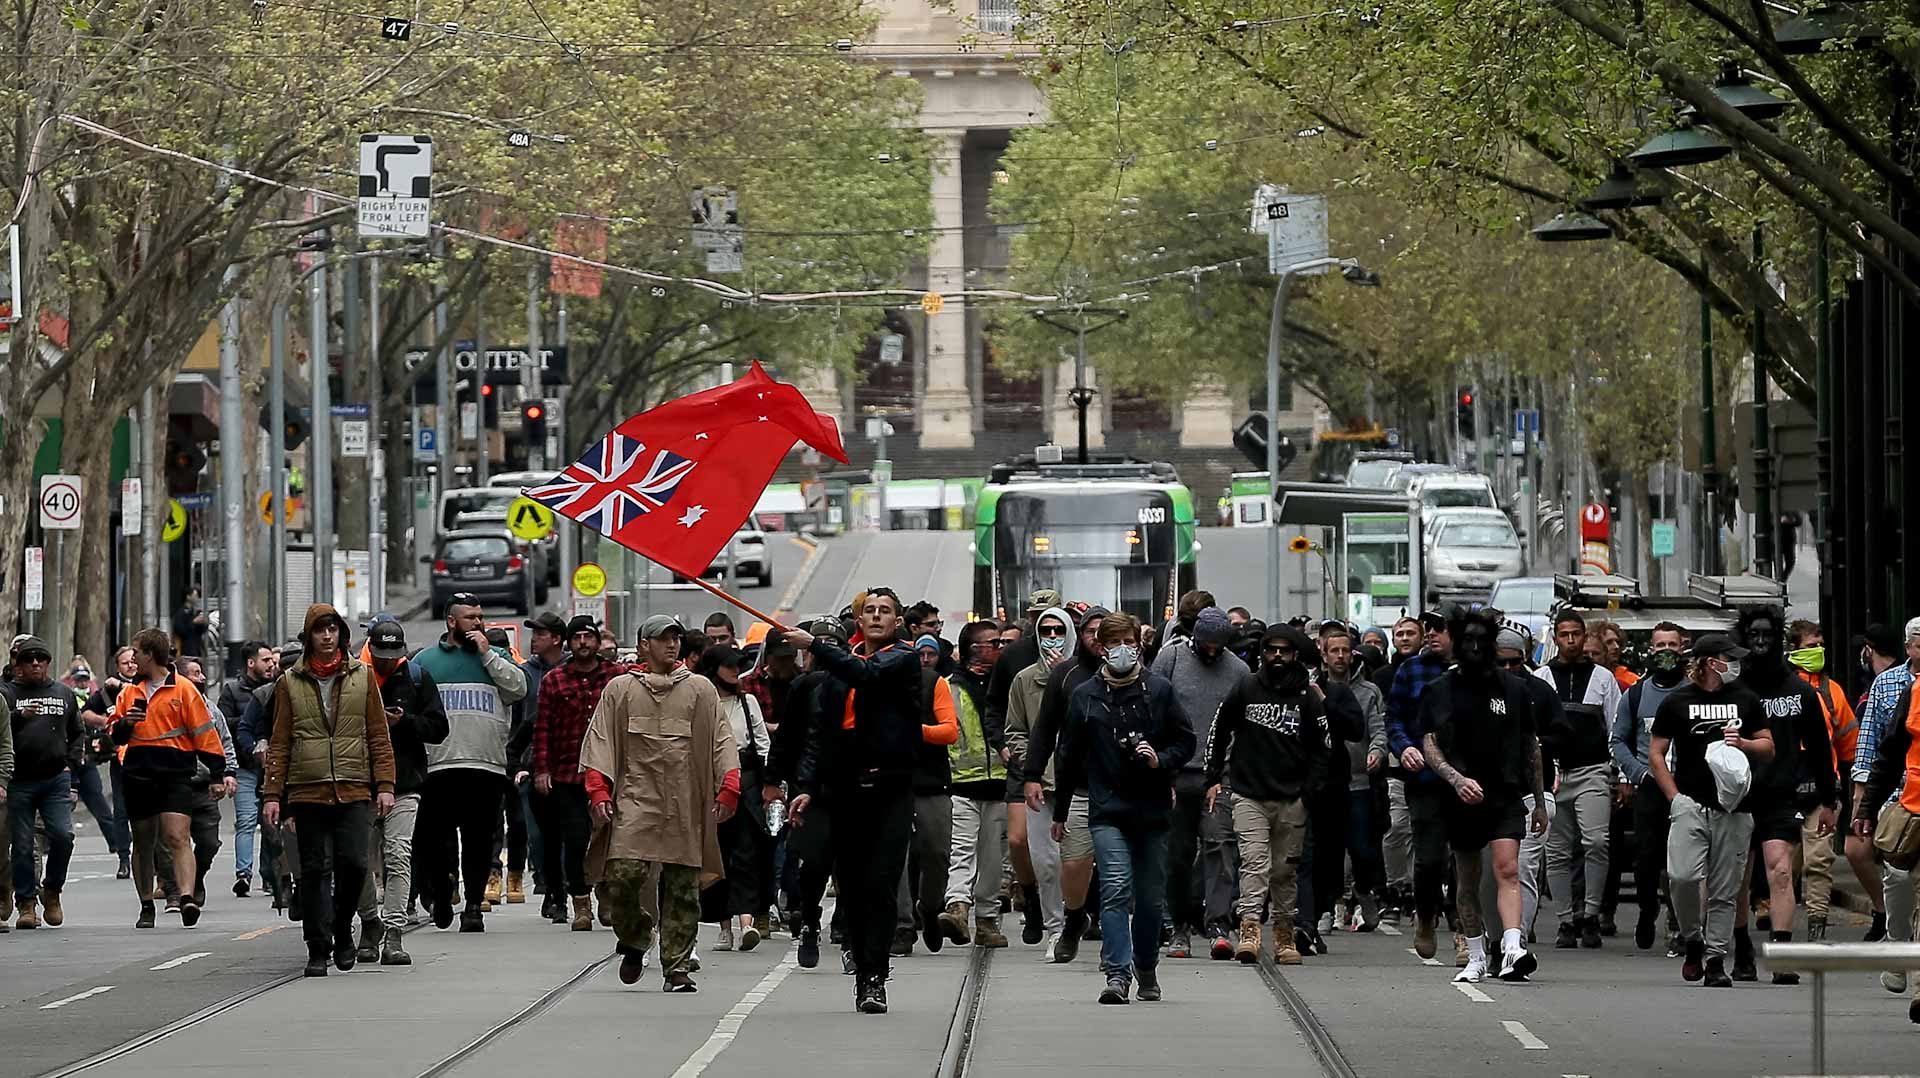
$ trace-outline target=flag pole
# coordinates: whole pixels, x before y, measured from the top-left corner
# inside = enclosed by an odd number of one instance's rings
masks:
[[[696,576],[687,578],[693,583],[721,600],[730,604],[762,621],[766,622],[776,631],[784,633],[790,630],[776,618],[759,610],[725,590],[708,583],[701,577]]]

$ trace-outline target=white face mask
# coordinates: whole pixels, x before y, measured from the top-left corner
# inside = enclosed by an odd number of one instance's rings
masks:
[[[1106,654],[1106,664],[1114,673],[1123,677],[1132,673],[1138,665],[1138,650],[1134,646],[1122,644],[1110,647]]]
[[[1738,660],[1723,661],[1723,671],[1721,675],[1723,682],[1733,682],[1740,678],[1742,669],[1741,664]]]

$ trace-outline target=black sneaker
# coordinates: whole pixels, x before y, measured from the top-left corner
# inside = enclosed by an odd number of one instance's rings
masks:
[[[1736,930],[1732,979],[1736,981],[1751,982],[1757,981],[1757,971],[1751,938],[1747,933]]]
[[[1650,950],[1655,942],[1657,923],[1657,912],[1644,909],[1639,915],[1635,927],[1634,940],[1636,948],[1643,951]]]
[[[251,882],[246,875],[238,875],[232,889],[234,895],[238,898],[244,899],[250,897]]]
[[[1329,953],[1329,949],[1317,927],[1307,927],[1305,931],[1314,954],[1319,955],[1325,955]]]
[[[189,896],[179,903],[178,909],[183,927],[191,928],[195,926],[200,918],[201,910],[201,904]]]
[[[940,921],[940,915],[927,915],[923,914],[921,920],[921,937],[930,953],[939,953],[946,939]],[[911,950],[911,943],[909,939],[908,950],[909,955]],[[960,938],[965,939],[964,931]]]
[[[151,929],[155,927],[156,910],[153,901],[143,901],[141,905],[140,913],[135,925],[136,929]]]
[[[1619,935],[1614,911],[1605,911],[1600,915],[1599,926],[1599,932],[1601,936],[1611,938]]]
[[[470,903],[461,911],[459,929],[460,933],[479,933],[485,930],[483,914],[480,904]],[[436,923],[438,917],[436,912]]]
[[[1044,925],[1037,886],[1023,887],[1023,921],[1022,940],[1025,945],[1032,946],[1040,944],[1044,937]]]
[[[333,962],[336,968],[344,972],[352,970],[357,963],[357,951],[351,932],[336,938],[333,950]]]
[[[1099,1003],[1107,1005],[1124,1005],[1129,1003],[1128,996],[1130,985],[1128,978],[1121,974],[1116,973],[1108,977],[1105,986],[1098,998]]]
[[[328,975],[329,969],[328,956],[324,946],[316,947],[309,946],[309,955],[302,974],[307,977],[324,977]]]
[[[1159,1002],[1163,996],[1157,980],[1157,973],[1153,970],[1136,969],[1137,989],[1137,998],[1144,1002]]]
[[[1732,987],[1733,981],[1724,970],[1723,959],[1719,957],[1714,957],[1706,960],[1704,971],[1704,984],[1708,987],[1725,988]]]
[[[687,973],[681,972],[667,975],[664,979],[663,986],[663,992],[674,994],[689,994],[698,992],[697,985]]]
[[[841,949],[843,975],[853,976],[857,973],[855,960],[849,949]]]
[[[853,1007],[857,1014],[862,1012],[868,996],[869,988],[869,979],[867,975],[856,973],[849,968],[848,972],[854,974],[853,999]]]
[[[1575,920],[1563,920],[1559,925],[1554,944],[1556,949],[1576,949],[1579,944],[1579,932]]]
[[[817,927],[807,926],[802,929],[798,939],[797,954],[797,964],[802,968],[812,969],[818,967],[820,955],[819,931]]]
[[[120,852],[119,861],[115,876],[116,880],[127,880],[131,878],[131,855],[127,852]]]
[[[1682,945],[1684,956],[1681,973],[1684,981],[1698,982],[1704,974],[1705,949],[1703,941],[1697,938],[1684,940]]]
[[[438,898],[433,901],[432,914],[432,921],[437,928],[444,930],[450,927],[453,923],[455,914],[449,898]]]
[[[869,979],[867,995],[859,1004],[860,1013],[879,1015],[888,1013],[888,1003],[886,995],[884,979],[876,975]]]
[[[1863,942],[1881,942],[1887,938],[1887,914],[1883,911],[1874,911],[1871,915],[1871,925],[1863,938]]]
[[[1305,927],[1295,927],[1294,932],[1295,949],[1304,956],[1317,953],[1314,947],[1313,937]]]
[[[1594,916],[1588,916],[1581,922],[1580,931],[1580,946],[1584,949],[1599,949],[1602,945],[1602,927],[1598,918]]]
[[[915,933],[912,928],[906,929],[896,929],[890,945],[889,954],[893,957],[911,957]]]
[[[1088,924],[1088,919],[1084,910],[1068,909],[1065,915],[1063,927],[1054,947],[1054,959],[1057,964],[1071,963],[1077,955],[1078,946]]]

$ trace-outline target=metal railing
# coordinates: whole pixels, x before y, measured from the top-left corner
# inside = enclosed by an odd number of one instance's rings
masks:
[[[1812,1074],[1826,1075],[1825,1014],[1825,975],[1830,972],[1848,972],[1920,970],[1920,943],[1845,943],[1764,943],[1761,954],[1771,969],[1808,972],[1812,977]]]

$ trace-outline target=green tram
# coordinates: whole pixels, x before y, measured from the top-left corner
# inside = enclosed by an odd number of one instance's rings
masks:
[[[1196,525],[1191,494],[1171,465],[1108,457],[1085,464],[1046,462],[1048,447],[1042,447],[1040,462],[1031,454],[996,466],[976,500],[975,515],[973,612],[976,616],[1019,617],[1031,590],[1052,587],[1068,598],[1139,616],[1145,624],[1157,625],[1171,617],[1179,594],[1196,587]]]

